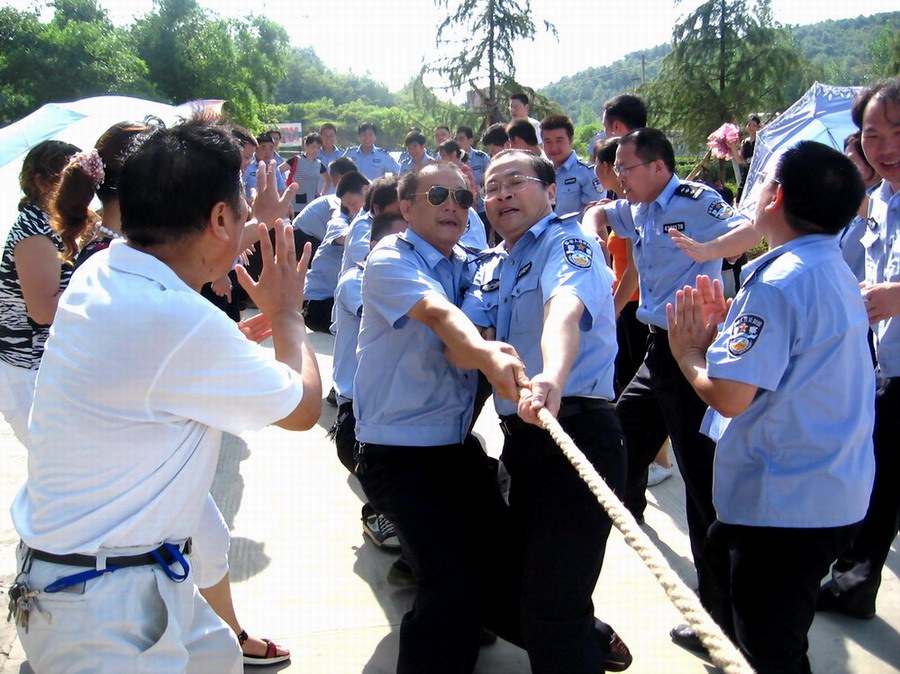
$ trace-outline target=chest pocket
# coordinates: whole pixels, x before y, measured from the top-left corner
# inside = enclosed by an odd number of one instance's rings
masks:
[[[543,304],[540,286],[540,276],[537,271],[533,270],[518,280],[510,295],[510,299],[513,303],[511,318],[511,330],[512,334],[536,333],[540,334],[543,323]]]

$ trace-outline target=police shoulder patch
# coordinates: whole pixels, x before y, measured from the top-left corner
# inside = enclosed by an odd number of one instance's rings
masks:
[[[592,264],[592,260],[593,252],[590,245],[586,240],[579,238],[570,238],[563,241],[564,256],[568,263],[575,267],[582,269],[589,269]]]
[[[717,219],[722,220],[728,219],[734,216],[734,210],[728,203],[720,199],[712,203],[707,210],[708,214]]]
[[[755,344],[762,332],[765,324],[764,318],[751,314],[743,314],[735,320],[731,327],[731,335],[727,342],[727,350],[733,356],[741,356],[748,352]]]
[[[696,200],[702,196],[704,189],[697,185],[692,185],[687,183],[683,183],[675,190],[674,194],[678,196],[687,197]]]

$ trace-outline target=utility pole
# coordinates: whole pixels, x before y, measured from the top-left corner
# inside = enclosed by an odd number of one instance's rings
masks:
[[[642,67],[641,83],[644,84],[646,80],[645,78],[646,68],[646,58],[645,54],[642,53],[641,58],[641,69]]]

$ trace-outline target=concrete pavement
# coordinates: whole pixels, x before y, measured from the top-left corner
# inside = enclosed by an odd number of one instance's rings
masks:
[[[362,535],[359,517],[363,500],[360,489],[337,460],[333,444],[325,437],[336,410],[326,404],[318,425],[306,433],[292,433],[274,427],[224,439],[213,493],[232,531],[231,566],[235,607],[243,626],[250,634],[272,638],[292,649],[292,661],[267,670],[331,674],[388,674],[394,671],[398,643],[396,627],[415,596],[411,589],[396,589],[386,582],[387,571],[396,556],[380,551]],[[667,631],[682,620],[638,557],[615,530],[610,538],[604,569],[594,595],[597,615],[613,625],[634,653],[633,674],[689,674],[718,671],[708,662],[671,644]],[[810,657],[816,674],[886,674],[900,671],[900,543],[894,547],[885,570],[876,619],[864,622],[820,613],[810,633]],[[677,475],[651,490],[645,528],[675,569],[692,586],[694,582],[685,522],[683,484]],[[0,587],[6,607],[5,589],[13,579],[16,537],[6,508],[26,475],[26,452],[0,419]],[[482,650],[476,671],[480,674],[527,674],[529,668],[526,654],[512,645],[500,642]],[[11,624],[0,623],[0,673],[23,674],[31,672]],[[500,450],[501,436],[490,403],[475,426],[494,456]],[[316,333],[313,337],[324,379],[330,377],[332,338]]]

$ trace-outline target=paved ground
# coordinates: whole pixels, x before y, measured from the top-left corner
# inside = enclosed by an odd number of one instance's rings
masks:
[[[326,433],[334,418],[334,408],[326,405],[317,427],[301,435],[274,428],[224,439],[213,493],[232,530],[231,564],[235,602],[241,622],[250,633],[275,639],[293,650],[292,662],[268,670],[336,674],[387,674],[394,671],[397,648],[397,625],[413,599],[411,590],[396,590],[384,580],[394,557],[377,549],[363,537],[359,523],[361,491],[339,463]],[[718,671],[707,662],[671,644],[667,632],[680,618],[652,577],[616,531],[612,534],[604,569],[594,597],[598,615],[615,626],[636,657],[630,671],[635,674],[688,674]],[[895,546],[887,566],[876,619],[864,622],[826,615],[817,616],[810,635],[812,667],[817,674],[886,674],[900,670],[900,546]],[[646,528],[676,570],[690,585],[694,582],[684,518],[683,484],[677,476],[652,489]],[[13,580],[15,535],[6,508],[25,477],[26,452],[0,420],[0,590]],[[523,652],[507,643],[484,648],[476,671],[480,674],[527,674],[529,667]],[[31,673],[11,625],[0,623],[0,673]],[[496,453],[501,438],[492,411],[486,410],[475,429]],[[313,335],[323,373],[330,373],[332,340],[324,335]]]

